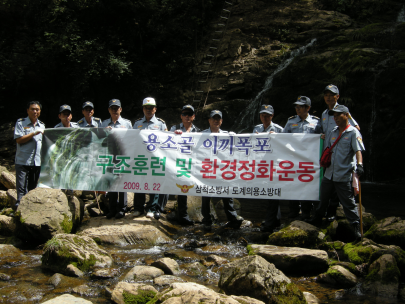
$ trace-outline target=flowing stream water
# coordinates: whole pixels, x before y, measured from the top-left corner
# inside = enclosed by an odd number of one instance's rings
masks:
[[[273,84],[273,80],[275,76],[289,66],[294,59],[295,58],[306,53],[307,50],[315,44],[316,40],[314,37],[311,42],[306,45],[294,50],[290,53],[288,58],[283,61],[276,69],[266,80],[263,88],[258,94],[255,99],[251,101],[247,107],[239,116],[236,120],[236,123],[231,129],[238,133],[241,133],[246,130],[252,130],[253,128],[255,118],[259,116],[260,107],[263,99],[266,93],[272,88]]]
[[[397,22],[405,22],[405,5],[404,5],[399,13],[397,18]]]

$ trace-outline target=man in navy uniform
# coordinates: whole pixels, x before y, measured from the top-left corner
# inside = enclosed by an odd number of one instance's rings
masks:
[[[187,133],[200,132],[200,129],[193,124],[195,117],[195,112],[194,108],[190,105],[186,105],[182,108],[181,117],[182,123],[175,125],[171,127],[170,131],[176,134],[180,135],[183,133]],[[182,225],[194,225],[194,223],[189,217],[187,211],[187,195],[178,195],[177,197],[178,207],[177,205],[178,217],[178,222]]]
[[[362,153],[365,149],[362,141],[362,137],[359,131],[349,123],[349,109],[343,105],[340,105],[329,111],[329,115],[333,116],[337,126],[333,129],[328,137],[327,147],[331,147],[340,135],[340,139],[333,149],[331,164],[326,170],[322,181],[320,195],[320,202],[316,210],[314,217],[308,222],[317,226],[321,225],[323,217],[332,195],[336,191],[340,202],[342,205],[347,219],[352,225],[356,239],[361,238],[360,229],[360,221],[352,187],[353,172],[355,171],[360,176],[364,174],[364,170],[362,160]]]
[[[84,101],[82,108],[82,112],[84,116],[78,123],[79,127],[101,127],[102,123],[102,119],[93,116],[94,114],[94,106],[92,102],[88,101],[86,101],[85,103]]]
[[[283,128],[279,125],[272,122],[274,115],[274,108],[270,105],[262,105],[259,113],[262,124],[256,125],[254,128],[253,133],[283,133]],[[265,220],[262,224],[261,229],[262,232],[270,232],[272,233],[275,229],[281,225],[280,218],[281,220],[281,214],[279,200],[268,200],[268,207],[266,216]]]
[[[77,128],[79,127],[77,123],[73,122],[71,122],[72,117],[71,108],[70,106],[65,104],[65,105],[60,106],[58,118],[62,121],[56,125],[55,126],[54,128],[60,128],[64,127],[68,128],[72,127],[73,128]]]
[[[309,97],[303,96],[299,96],[295,103],[295,109],[297,114],[289,118],[285,127],[283,131],[285,133],[300,133],[321,134],[321,125],[320,120],[318,117],[308,114],[311,107],[311,101]],[[290,210],[289,217],[294,218],[299,215],[300,207],[301,202],[301,212],[302,210],[301,219],[309,219],[311,213],[313,202],[309,201],[290,201],[289,204]]]
[[[222,198],[225,213],[229,222],[224,226],[235,229],[239,229],[243,221],[243,218],[237,214],[234,208],[233,203],[233,198]],[[222,112],[218,110],[214,110],[210,112],[210,117],[208,120],[210,127],[201,133],[226,133],[231,135],[235,135],[235,133],[222,130],[220,128],[223,122],[222,117]],[[206,197],[202,196],[202,207],[201,211],[203,216],[203,223],[205,231],[211,231],[212,227],[212,220],[210,210],[210,205],[211,197]]]
[[[45,127],[45,125],[38,119],[42,109],[42,105],[37,101],[30,101],[27,106],[27,111],[28,117],[18,119],[15,126],[14,137],[17,143],[17,147],[15,159],[16,179],[17,200],[15,205],[12,207],[14,211],[17,210],[22,197],[32,189],[36,188],[40,174],[41,158],[42,137]]]
[[[135,193],[134,200],[134,216],[141,216],[146,210],[146,217],[151,218],[160,219],[160,214],[163,210],[167,202],[168,195],[164,194],[149,194],[150,199],[145,207],[146,193]],[[148,97],[143,100],[142,108],[143,108],[144,117],[136,120],[133,126],[133,129],[140,130],[152,130],[167,131],[167,127],[165,123],[162,119],[156,117],[155,115],[157,108],[155,99],[151,97]]]
[[[109,106],[108,110],[110,114],[110,118],[104,121],[101,126],[103,128],[120,128],[131,129],[132,125],[130,120],[122,118],[121,115],[122,109],[120,100],[116,99],[109,100]],[[110,208],[110,212],[106,215],[107,219],[114,217],[117,219],[124,218],[127,205],[127,192],[109,192],[108,195]]]

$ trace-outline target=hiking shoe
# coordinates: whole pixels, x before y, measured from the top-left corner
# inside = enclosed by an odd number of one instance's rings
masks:
[[[317,217],[313,217],[307,220],[304,221],[307,222],[307,223],[312,225],[318,227],[322,225],[322,219]]]
[[[134,211],[133,214],[134,217],[137,217],[142,215],[144,213],[139,211]]]
[[[149,211],[148,213],[147,211],[146,217],[150,218],[151,219],[155,218],[154,217],[154,213]]]
[[[231,221],[226,224],[225,224],[224,228],[226,228],[239,229],[244,219],[240,216],[237,216],[236,219]]]
[[[189,219],[181,219],[177,221],[180,225],[185,226],[189,226],[194,225],[194,221],[193,221]]]
[[[352,225],[354,234],[356,241],[360,240],[361,238],[361,232],[360,225],[359,223],[355,223],[353,224]]]
[[[115,218],[118,219],[123,218],[125,215],[125,213],[121,211],[122,212],[119,212],[115,214]]]
[[[110,211],[106,216],[107,219],[110,219],[114,217],[116,213],[115,211]]]

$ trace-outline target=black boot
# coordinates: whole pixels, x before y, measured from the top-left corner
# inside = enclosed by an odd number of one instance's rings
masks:
[[[352,225],[355,238],[356,242],[357,241],[361,239],[361,232],[360,225],[359,223],[356,223],[352,224]]]

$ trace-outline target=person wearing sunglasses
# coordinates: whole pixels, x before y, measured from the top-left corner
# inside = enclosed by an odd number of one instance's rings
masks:
[[[287,123],[284,128],[283,133],[301,133],[320,134],[322,130],[320,118],[309,114],[309,111],[311,107],[311,101],[309,97],[303,96],[299,96],[294,104],[295,106],[296,114],[288,119]],[[304,220],[310,218],[313,205],[313,201],[296,201],[290,200],[289,205],[290,211],[288,215],[289,218],[295,218],[299,216],[300,208],[301,203],[301,219]]]
[[[189,105],[185,105],[182,109],[181,115],[180,117],[182,121],[179,125],[173,125],[170,129],[170,131],[176,133],[174,134],[180,135],[183,133],[200,132],[200,129],[193,124],[195,117],[195,111],[193,106]],[[184,226],[190,225],[194,225],[194,223],[189,217],[187,211],[187,195],[178,195],[177,198],[178,205],[177,210],[178,220],[177,218],[178,223]]]
[[[160,214],[165,206],[167,202],[168,196],[165,194],[149,194],[150,199],[145,207],[146,193],[136,193],[134,197],[134,210],[133,215],[136,217],[141,215],[146,211],[146,217],[153,219],[154,218],[158,220],[160,218]],[[156,111],[157,107],[155,99],[151,97],[146,97],[143,101],[142,107],[144,115],[144,117],[136,120],[133,126],[133,129],[138,130],[147,130],[164,131],[168,131],[165,121],[155,116]]]

